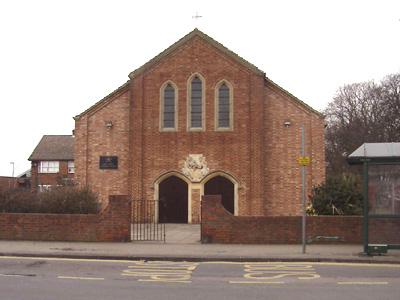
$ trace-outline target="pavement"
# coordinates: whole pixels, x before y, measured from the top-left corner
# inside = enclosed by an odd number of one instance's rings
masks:
[[[314,262],[359,263],[400,264],[400,250],[389,250],[387,254],[377,255],[363,255],[363,245],[325,245],[307,244],[304,254],[301,244],[289,245],[212,244],[200,244],[200,225],[187,225],[167,224],[166,231],[166,242],[160,242],[138,241],[122,243],[67,242],[16,241],[0,241],[0,256],[42,257],[57,258],[127,260],[138,260],[157,261],[161,260],[182,261],[212,261],[269,262]]]

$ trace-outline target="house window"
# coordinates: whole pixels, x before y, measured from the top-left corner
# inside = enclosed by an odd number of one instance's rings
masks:
[[[215,130],[233,130],[233,100],[232,102],[233,95],[232,88],[230,84],[226,81],[222,81],[222,82],[218,84],[216,88],[215,107]]]
[[[68,161],[68,173],[69,173],[73,174],[74,172],[74,161]]]
[[[203,85],[204,80],[198,75],[194,75],[189,79],[188,90],[188,130],[204,130],[204,118],[205,120],[204,111],[204,101],[205,103],[204,94],[204,83]]]
[[[177,87],[171,82],[167,82],[161,87],[160,94],[160,131],[173,131],[177,130]]]
[[[39,186],[39,190],[40,192],[47,191],[52,190],[50,189],[54,186],[50,185],[39,185],[38,188]]]
[[[39,164],[39,173],[58,173],[59,171],[59,162],[57,161],[40,161]]]

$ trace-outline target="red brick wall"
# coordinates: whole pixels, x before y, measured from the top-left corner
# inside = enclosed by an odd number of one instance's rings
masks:
[[[301,211],[301,172],[296,159],[301,153],[301,122],[306,124],[306,155],[310,156],[311,164],[306,168],[307,190],[324,180],[323,121],[317,113],[260,75],[247,68],[199,37],[195,37],[132,78],[130,82],[88,110],[76,120],[75,137],[75,181],[86,184],[99,193],[101,201],[105,201],[109,194],[130,194],[133,199],[153,200],[158,198],[155,180],[167,171],[181,172],[188,154],[203,154],[209,171],[222,171],[238,180],[238,214],[242,216],[259,215],[299,215]],[[187,79],[194,73],[200,74],[205,80],[205,131],[195,132],[187,130]],[[233,131],[214,131],[214,107],[215,87],[223,78],[233,86]],[[178,130],[174,132],[159,132],[160,87],[169,79],[178,87]],[[121,166],[116,170],[99,170],[98,161],[100,155],[117,155]],[[193,202],[188,206],[196,209],[202,192],[203,182],[191,188],[200,189],[200,193],[189,191]],[[107,118],[116,123],[111,130],[107,130],[104,123]],[[192,222],[198,222],[197,211],[191,211]],[[284,119],[290,119],[292,124],[288,129],[284,125]]]
[[[305,142],[305,155],[310,157],[310,164],[305,167],[306,181],[306,193],[308,194],[313,186],[324,181],[325,174],[324,163],[324,134],[323,119],[292,98],[271,82],[267,82],[266,88],[265,99],[266,104],[264,116],[265,128],[266,133],[264,146],[265,163],[264,165],[266,181],[264,187],[265,198],[264,207],[267,215],[279,215],[283,216],[294,215],[301,215],[302,198],[301,193],[301,167],[297,162],[297,157],[302,155],[302,125],[304,122]],[[285,120],[290,120],[290,126],[284,126]]]
[[[83,117],[76,119],[75,126],[75,181],[81,185],[86,185],[98,193],[100,202],[107,202],[109,195],[125,195],[129,194],[129,125],[129,114],[130,110],[129,101],[129,84],[120,89],[117,93],[106,98],[101,106],[95,106],[87,111]],[[118,169],[99,169],[99,160],[100,156],[118,156]],[[111,121],[113,125],[110,129],[106,127],[106,121]]]
[[[108,204],[101,213],[93,215],[86,215],[44,214],[0,213],[0,240],[29,240],[52,241],[81,241],[104,242],[122,242],[130,240],[130,201],[128,196],[110,196]]]
[[[302,243],[302,216],[266,216],[262,217],[238,216],[234,216],[227,211],[221,204],[219,196],[203,196],[202,201],[202,210],[201,239],[202,243],[220,243],[243,244],[295,244]],[[308,243],[362,243],[362,217],[356,216],[309,216],[306,220],[306,235]]]
[[[38,184],[39,185],[56,185],[58,180],[65,178],[73,179],[74,178],[74,174],[72,173],[68,173],[68,161],[59,161],[59,172],[57,173],[39,173],[38,170],[39,166],[39,162],[37,161],[32,161],[31,172],[31,188],[36,188]]]
[[[0,176],[0,188],[8,189],[9,188],[18,188],[19,186],[19,185],[18,181],[16,177],[10,177]]]
[[[309,150],[313,147],[312,143],[320,143],[314,151],[323,156],[323,121],[313,112],[286,95],[280,90],[265,87],[264,78],[248,70],[206,43],[201,38],[194,38],[178,51],[165,58],[149,70],[131,80],[132,111],[131,134],[132,198],[137,199],[153,199],[157,196],[150,187],[157,176],[169,170],[181,170],[189,153],[202,153],[210,170],[222,170],[232,175],[240,181],[239,197],[239,215],[283,215],[300,213],[301,196],[298,191],[301,184],[301,174],[297,159],[301,152],[301,132],[298,127],[303,122],[307,123],[308,133],[307,146]],[[195,71],[205,78],[205,132],[191,132],[186,130],[187,116],[187,80]],[[214,86],[223,79],[229,81],[233,87],[234,130],[225,132],[214,131]],[[178,132],[159,132],[159,114],[160,88],[167,79],[172,81],[178,86]],[[318,174],[310,167],[306,174],[308,186],[322,182],[324,176],[323,163],[311,157]],[[283,124],[286,118],[290,118],[293,124],[287,131]],[[318,128],[319,137],[313,132]],[[313,140],[311,134],[315,135]]]

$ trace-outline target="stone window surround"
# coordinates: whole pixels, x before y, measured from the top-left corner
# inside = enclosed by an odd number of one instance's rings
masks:
[[[206,82],[203,76],[195,71],[188,79],[187,82],[187,131],[205,131],[205,102],[205,98]],[[191,84],[193,80],[196,77],[198,77],[202,83],[202,126],[200,127],[191,127]]]
[[[172,81],[170,80],[166,80],[168,81],[164,82],[160,89],[160,94],[159,125],[159,131],[166,132],[177,131],[178,129],[178,88],[176,84]],[[174,112],[174,127],[164,127],[164,91],[168,85],[171,85],[175,91]]]
[[[188,78],[187,83],[187,131],[205,131],[205,80],[203,76],[196,72]],[[226,79],[222,79],[216,84],[214,89],[215,93],[214,98],[214,131],[233,131],[233,87],[231,83]],[[171,80],[166,80],[160,88],[159,128],[159,132],[167,132],[178,131],[178,86]],[[197,76],[201,80],[202,84],[202,127],[198,127],[194,128],[190,126],[191,122],[190,106],[191,94],[191,81]],[[174,117],[175,127],[166,128],[163,126],[164,122],[164,89],[170,84],[174,88],[175,92],[175,119]],[[229,127],[220,127],[218,123],[219,113],[218,107],[219,101],[219,90],[220,86],[225,83],[229,90],[229,100],[230,108],[229,112],[230,114],[229,119],[230,123]]]
[[[215,113],[214,124],[216,132],[217,131],[232,131],[233,129],[233,88],[229,81],[222,79],[223,80],[219,81],[215,87],[215,102],[214,100],[215,105],[214,109]],[[219,89],[224,82],[227,87],[228,87],[229,91],[229,126],[227,127],[220,127],[219,124]]]

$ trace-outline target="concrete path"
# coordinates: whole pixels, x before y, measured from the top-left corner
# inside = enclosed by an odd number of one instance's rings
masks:
[[[200,224],[166,224],[166,243],[181,244],[189,244],[200,243],[201,236],[200,231]]]

